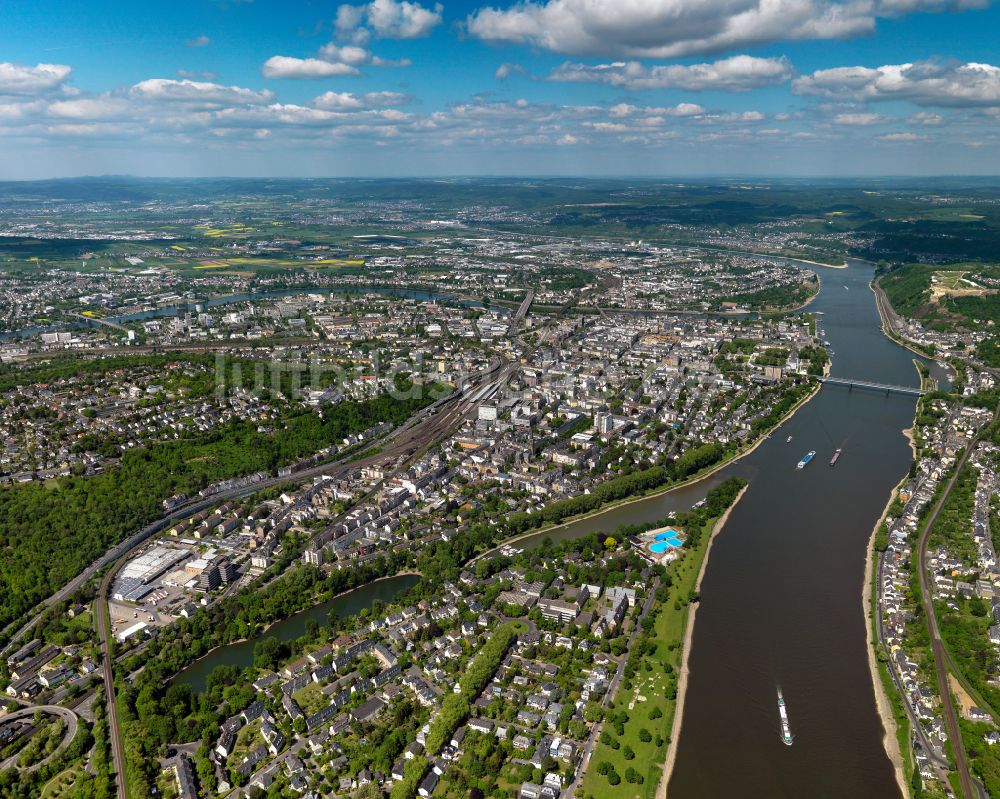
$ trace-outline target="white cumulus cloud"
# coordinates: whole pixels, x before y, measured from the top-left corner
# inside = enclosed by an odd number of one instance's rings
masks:
[[[871,113],[858,112],[856,113],[842,113],[834,116],[833,121],[835,124],[849,126],[869,126],[883,121],[883,117],[879,114]]]
[[[129,92],[134,96],[150,100],[177,101],[213,104],[225,104],[240,103],[257,104],[270,102],[274,95],[269,91],[258,91],[236,86],[227,86],[215,83],[185,79],[179,80],[158,78],[145,80],[134,85]]]
[[[53,102],[48,106],[48,113],[53,116],[72,119],[95,119],[122,116],[129,105],[123,98],[104,96],[87,98],[78,98]]]
[[[933,62],[923,62],[914,64],[886,65],[875,68],[856,66],[820,70],[795,80],[792,86],[794,93],[836,99],[847,99],[859,101],[908,100],[923,106],[953,107],[994,106],[1000,105],[1000,67],[982,63],[944,64]]]
[[[443,6],[438,2],[432,7],[426,7],[417,2],[406,0],[372,0],[372,2],[361,5],[341,5],[338,9],[336,17],[336,26],[338,34],[343,37],[354,36],[358,30],[370,31],[380,38],[406,39],[423,38],[443,21]]]
[[[352,110],[359,109],[364,107],[364,102],[357,96],[348,92],[341,93],[328,91],[314,99],[314,105],[319,108],[331,110]]]
[[[411,99],[408,95],[396,92],[387,91],[371,92],[360,95],[347,92],[340,93],[328,91],[314,99],[313,104],[318,108],[329,110],[357,110],[367,108],[389,108],[403,105]]]
[[[378,67],[392,67],[409,66],[411,62],[407,59],[395,60],[387,60],[374,55],[366,48],[356,45],[338,45],[331,42],[321,48],[318,56],[323,60],[332,63],[346,64],[355,67],[366,65]]]
[[[339,46],[331,43],[322,47],[319,54],[323,60],[331,62],[336,62],[348,64],[354,66],[368,63],[372,58],[371,53],[363,47],[352,45]]]
[[[315,58],[300,58],[285,56],[273,56],[264,63],[262,70],[264,76],[270,78],[301,79],[314,79],[359,74],[359,70],[355,67],[345,63],[337,63]]]
[[[703,115],[706,111],[701,105],[690,103],[681,103],[671,107],[642,107],[620,102],[609,109],[610,116],[617,118],[633,117],[638,115],[649,116],[661,116],[686,117]]]
[[[513,74],[526,74],[527,70],[521,65],[516,63],[506,62],[500,65],[494,73],[494,77],[499,80],[505,80]]]
[[[388,91],[367,92],[363,97],[366,104],[371,107],[395,107],[406,104],[412,101],[413,97],[410,95],[398,92]]]
[[[703,53],[718,52],[784,40],[840,39],[873,33],[878,17],[889,17],[917,11],[960,10],[984,6],[989,0],[521,0],[505,8],[485,6],[469,14],[464,24],[471,35],[490,42],[525,44],[561,53],[583,55],[608,55],[635,58],[668,58]]]
[[[883,135],[876,138],[880,141],[894,143],[908,143],[927,140],[927,136],[908,132],[897,132]]]
[[[0,95],[28,95],[46,92],[60,87],[68,78],[72,70],[68,65],[40,63],[33,66],[2,62],[0,66]]]
[[[738,92],[787,82],[795,76],[795,70],[786,58],[762,58],[745,55],[738,55],[710,63],[687,65],[660,65],[648,67],[635,61],[590,65],[567,62],[554,69],[549,78],[558,81],[601,83],[633,90],[650,89],[684,89],[694,91],[709,90]]]

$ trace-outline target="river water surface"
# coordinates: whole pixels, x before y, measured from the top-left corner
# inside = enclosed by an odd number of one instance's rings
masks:
[[[892,489],[910,467],[911,452],[902,431],[912,424],[916,397],[827,385],[754,452],[699,483],[602,513],[526,539],[517,545],[531,548],[547,536],[557,540],[613,529],[622,524],[651,522],[674,510],[685,509],[729,475],[747,477],[750,486],[713,545],[702,586],[689,663],[690,671],[676,762],[668,793],[669,799],[780,798],[886,799],[900,794],[886,753],[867,660],[867,628],[861,602],[868,539]],[[912,353],[885,338],[869,283],[873,273],[871,264],[852,260],[848,269],[819,269],[823,288],[808,310],[822,312],[819,323],[834,352],[831,375],[912,387],[919,384]],[[795,744],[789,747],[781,742],[776,692],[780,684],[787,704]],[[818,452],[812,463],[800,472],[795,463],[810,449]],[[835,468],[828,465],[835,448],[844,450]]]
[[[257,642],[265,638],[274,637],[281,641],[291,641],[303,635],[310,619],[321,625],[327,624],[329,614],[333,610],[342,619],[358,614],[362,609],[370,609],[377,600],[387,604],[392,602],[396,597],[416,584],[420,578],[417,574],[404,574],[372,582],[337,596],[278,622],[270,627],[265,634],[255,638],[220,647],[193,663],[174,678],[173,682],[187,684],[196,692],[204,690],[209,675],[214,668],[221,665],[230,665],[242,668],[253,665],[254,647]]]
[[[912,424],[916,398],[827,385],[767,442],[733,470],[749,476],[750,487],[713,546],[703,582],[689,663],[691,670],[674,773],[667,792],[671,799],[702,797],[891,797],[900,795],[885,749],[867,658],[868,628],[861,601],[867,543],[891,490],[909,468],[912,453],[901,431]],[[809,310],[825,312],[819,318],[834,351],[832,374],[887,384],[918,385],[912,353],[885,338],[869,283],[872,267],[854,261],[847,270],[822,270],[823,290]],[[776,686],[782,687],[795,739],[791,748],[781,743]],[[817,450],[815,461],[800,472],[794,463],[808,450]],[[837,446],[844,452],[834,469],[827,464]]]
[[[910,467],[911,453],[902,431],[913,423],[915,397],[828,385],[748,457],[691,486],[616,508],[518,542],[529,549],[548,537],[557,540],[659,519],[672,510],[686,509],[730,474],[748,478],[750,486],[713,545],[702,586],[689,664],[691,669],[674,772],[669,784],[669,799],[794,799],[882,799],[900,796],[886,752],[867,660],[867,625],[861,602],[867,544],[892,488]],[[912,353],[885,338],[869,284],[872,265],[852,260],[848,269],[819,269],[824,286],[809,310],[822,312],[819,323],[834,351],[832,375],[908,387],[919,384]],[[211,668],[222,662],[246,665],[253,661],[251,641],[214,652],[178,677],[199,689]],[[781,742],[776,692],[780,684],[788,707],[794,743],[790,748]],[[273,628],[273,633],[293,638],[304,630],[305,617],[292,617],[296,629]],[[357,609],[371,604],[368,587],[346,596]],[[386,600],[404,587],[388,581],[374,584]],[[796,462],[811,449],[818,453],[807,469],[796,470]],[[844,450],[835,468],[827,465],[836,447]],[[326,607],[313,611],[325,618]]]

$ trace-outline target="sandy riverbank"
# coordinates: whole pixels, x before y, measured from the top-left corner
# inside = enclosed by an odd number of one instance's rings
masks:
[[[798,401],[769,431],[758,438],[749,448],[682,482],[641,496],[610,503],[590,512],[572,518],[550,527],[543,527],[534,529],[505,540],[473,558],[470,563],[494,554],[501,548],[542,533],[550,533],[584,520],[598,516],[614,509],[620,509],[629,505],[669,494],[691,486],[709,477],[752,453],[819,392],[823,383],[817,383],[811,392]],[[829,366],[828,361],[824,375],[828,374]]]
[[[782,257],[786,257],[792,260],[799,262],[831,269],[846,269],[850,266],[846,261],[839,265],[823,263],[791,256],[780,256]]]
[[[873,637],[876,632],[872,629],[873,609],[873,574],[875,567],[875,555],[874,544],[877,533],[906,478],[904,477],[891,493],[882,513],[873,528],[868,543],[862,593],[862,607],[867,633],[867,657],[876,703],[876,707],[883,726],[883,744],[892,765],[897,782],[904,797],[909,795],[904,768],[904,758],[900,748],[893,708],[879,673],[875,652],[877,642]]]
[[[684,703],[689,675],[689,658],[698,605],[694,604],[690,608],[683,640],[676,704],[669,740],[667,755],[662,774],[656,792],[656,799],[666,799],[667,788],[676,757],[676,751],[683,720]],[[717,521],[712,530],[707,547],[695,585],[695,592],[699,591],[709,560],[714,539],[723,529],[731,513],[745,493],[749,486],[744,486],[726,511]]]

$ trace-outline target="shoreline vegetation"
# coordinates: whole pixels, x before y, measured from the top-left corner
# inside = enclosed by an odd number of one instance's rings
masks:
[[[905,771],[912,765],[906,745],[912,732],[908,716],[902,706],[905,699],[899,696],[885,665],[878,661],[877,652],[880,645],[877,634],[877,600],[875,595],[876,565],[876,542],[881,527],[907,478],[904,476],[891,492],[882,513],[874,526],[868,542],[862,596],[862,605],[869,637],[867,656],[878,713],[883,725],[883,744],[903,796],[908,798],[911,794]],[[891,341],[924,359],[933,360],[927,353],[920,351],[896,333],[889,322],[883,304],[889,301],[878,285],[878,275],[869,282],[869,288],[874,295],[883,333]],[[901,432],[908,442],[913,460],[917,458],[915,434],[916,416],[919,411],[918,401],[912,425]],[[915,357],[913,362],[922,386],[925,380]],[[901,711],[900,720],[905,720],[905,728],[897,720],[897,710]]]
[[[855,256],[843,256],[845,259],[842,264],[834,264],[811,260],[795,255],[779,253],[767,253],[749,250],[737,250],[729,249],[702,244],[697,245],[689,244],[684,245],[675,245],[690,249],[710,251],[720,251],[726,253],[751,256],[780,258],[822,267],[836,269],[845,269],[850,266],[846,258]],[[861,258],[854,258],[856,260],[868,262]]]
[[[822,387],[822,383],[817,382],[811,391],[796,402],[780,420],[746,449],[735,453],[719,462],[685,479],[679,483],[663,488],[653,489],[644,494],[610,502],[598,508],[549,526],[544,526],[527,531],[506,539],[477,555],[469,562],[474,562],[494,554],[502,548],[534,536],[551,533],[579,522],[599,516],[605,513],[647,500],[658,498],[679,490],[691,487],[729,466],[750,455],[767,440],[800,409],[816,395]],[[828,363],[824,374],[830,369]]]
[[[862,588],[862,608],[868,633],[867,659],[870,672],[877,711],[883,726],[883,746],[892,765],[894,774],[902,795],[906,797],[910,795],[906,773],[909,758],[904,759],[904,742],[909,739],[910,731],[908,722],[904,730],[897,722],[894,706],[889,690],[895,691],[888,674],[883,671],[876,655],[876,649],[879,645],[877,630],[875,589],[876,571],[876,544],[880,529],[907,478],[904,476],[891,492],[880,516],[873,527],[867,546],[865,570]],[[912,435],[907,435],[910,431],[903,431],[913,448]]]
[[[172,676],[169,680],[171,684],[175,682],[185,674],[211,655],[219,650],[253,640],[261,640],[276,625],[294,618],[313,609],[317,606],[328,602],[332,602],[345,596],[385,581],[400,577],[411,576],[423,577],[421,572],[412,569],[408,569],[382,576],[351,588],[346,589],[282,618],[275,619],[269,622],[261,629],[255,632],[253,639],[246,637],[241,638],[214,646]]]
[[[678,671],[678,681],[674,715],[668,740],[666,758],[655,795],[655,799],[666,799],[668,785],[676,759],[676,752],[683,721],[684,704],[690,671],[689,660],[698,606],[697,602],[687,606],[688,613],[681,648],[681,659]],[[712,546],[717,535],[722,532],[731,513],[738,504],[750,485],[744,485],[730,505],[715,523],[707,540],[699,571],[694,586],[695,593],[700,592],[700,587],[709,562]]]
[[[877,283],[879,276],[875,276],[869,284],[869,288],[875,296],[877,309],[881,321],[883,334],[892,341],[902,347],[925,359],[932,361],[937,361],[939,357],[921,350],[898,334],[892,329],[883,307],[883,301],[889,303],[888,297],[879,293],[882,289]]]
[[[662,579],[651,583],[655,601],[649,607],[635,643],[636,648],[628,651],[622,679],[616,692],[605,697],[606,709],[603,720],[592,734],[600,736],[577,794],[585,799],[654,799],[659,786],[671,739],[678,698],[679,681],[689,617],[699,602],[698,591],[713,536],[721,530],[730,510],[738,501],[748,484],[744,478],[730,477],[710,491],[700,507],[655,521],[620,526],[611,536],[619,541],[658,528],[669,521],[686,532],[687,537],[683,556],[669,563],[652,567]],[[605,776],[616,769],[626,770],[633,759],[641,770],[626,784]],[[634,747],[633,758],[622,752],[615,737],[600,726],[609,722],[616,726],[617,739]],[[558,542],[554,548],[576,548],[589,538],[600,542],[601,534],[592,532],[588,537]]]

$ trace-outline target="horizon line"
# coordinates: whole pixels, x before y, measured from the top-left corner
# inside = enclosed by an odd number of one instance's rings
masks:
[[[477,180],[500,179],[535,180],[570,179],[585,180],[636,180],[649,181],[672,180],[681,181],[704,180],[931,180],[951,179],[1000,180],[1000,174],[945,173],[925,174],[852,174],[806,173],[800,174],[724,173],[641,175],[624,173],[616,174],[554,173],[517,173],[501,174],[479,173],[379,175],[178,175],[143,175],[127,173],[108,173],[106,174],[64,175],[26,178],[0,177],[1,183],[27,183],[51,181],[125,179],[136,180],[377,180]]]

